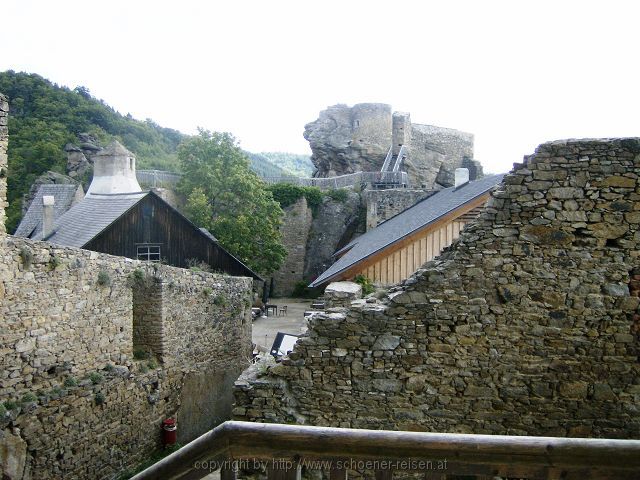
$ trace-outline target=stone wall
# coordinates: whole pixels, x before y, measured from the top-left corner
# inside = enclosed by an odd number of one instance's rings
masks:
[[[0,234],[5,232],[5,225],[6,215],[5,210],[8,206],[6,201],[7,187],[6,179],[8,172],[8,159],[7,155],[8,143],[8,116],[9,106],[8,99],[0,93]]]
[[[380,300],[370,299],[354,302],[350,309],[337,309],[311,320],[307,336],[300,339],[290,357],[260,376],[247,371],[236,387],[236,419],[382,429],[587,437],[640,438],[640,350],[637,277],[640,258],[640,138],[554,142],[541,145],[525,164],[517,164],[493,194],[480,217],[468,225],[457,242]]]
[[[278,296],[288,296],[294,291],[296,284],[303,281],[306,255],[306,247],[313,218],[312,212],[308,205],[305,197],[301,197],[292,205],[285,208],[283,222],[281,228],[283,244],[287,251],[287,256],[281,268],[273,274],[274,282],[274,290],[271,295]]]
[[[411,178],[420,179],[420,183],[415,182],[411,185],[416,187],[425,186],[429,188],[435,188],[439,185],[444,187],[453,185],[453,175],[456,168],[464,166],[465,159],[472,159],[474,154],[474,135],[453,129],[428,125],[412,124],[411,139],[408,158],[405,160],[403,169],[409,173]],[[479,163],[475,162],[476,167],[483,173]],[[477,177],[470,177],[471,181]]]
[[[367,231],[371,230],[381,223],[402,212],[420,201],[432,195],[437,191],[422,189],[386,189],[384,190],[366,190],[363,196],[366,203],[366,227]]]
[[[0,349],[3,353],[3,367],[0,372],[0,402],[7,402],[8,412],[0,414],[0,451],[9,452],[6,464],[24,466],[21,478],[113,478],[147,458],[160,444],[160,426],[163,419],[173,416],[178,420],[180,442],[186,442],[210,428],[212,421],[228,419],[232,402],[230,384],[245,367],[251,350],[249,308],[251,279],[195,272],[166,266],[146,265],[138,261],[0,235],[0,317],[2,321]],[[155,285],[156,291],[152,298],[160,304],[154,320],[161,323],[158,358],[134,358],[134,306],[138,300],[132,293],[140,283]],[[210,379],[220,378],[221,384],[205,391],[196,386],[203,375]]]

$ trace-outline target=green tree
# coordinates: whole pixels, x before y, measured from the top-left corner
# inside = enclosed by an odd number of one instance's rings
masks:
[[[183,175],[177,189],[188,198],[186,209],[187,215],[198,225],[208,228],[224,247],[256,271],[267,274],[277,270],[281,265],[286,255],[279,230],[283,214],[282,210],[258,176],[250,170],[249,161],[231,134],[200,130],[199,135],[185,139],[177,149]]]

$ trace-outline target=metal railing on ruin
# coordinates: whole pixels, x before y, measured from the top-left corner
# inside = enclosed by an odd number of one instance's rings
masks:
[[[419,473],[426,478],[448,479],[463,475],[481,479],[504,478],[541,479],[637,479],[640,471],[640,440],[627,440],[462,434],[372,430],[228,421],[217,427],[135,476],[131,480],[170,479],[199,479],[219,469],[222,480],[235,480],[239,470],[266,471],[268,479],[299,479],[302,468],[327,471],[331,480],[346,480],[348,471],[364,472],[366,478],[392,480],[394,473]]]
[[[262,177],[263,181],[268,184],[287,183],[302,186],[314,186],[324,190],[346,188],[365,184],[376,185],[384,184],[394,186],[404,187],[408,186],[408,176],[406,172],[398,171],[381,171],[379,172],[359,172],[332,177],[324,178],[307,178],[292,176]],[[171,188],[177,184],[181,177],[180,174],[165,171],[155,170],[137,170],[137,178],[140,184],[151,188],[160,187]]]
[[[138,182],[146,186],[155,188],[160,187],[170,188],[176,185],[181,178],[181,174],[158,170],[137,170],[136,175]]]
[[[408,176],[406,172],[395,172],[359,172],[332,177],[324,178],[306,178],[290,176],[272,177],[266,177],[262,180],[269,184],[282,183],[289,183],[301,186],[314,186],[324,190],[344,188],[365,184],[377,184],[382,183],[404,187],[408,186]]]

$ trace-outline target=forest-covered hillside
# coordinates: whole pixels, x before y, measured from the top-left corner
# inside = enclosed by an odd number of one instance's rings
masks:
[[[311,177],[315,169],[309,155],[297,154],[282,152],[260,152],[258,155],[265,157],[268,161],[293,175],[303,177]]]
[[[278,177],[291,175],[291,173],[270,162],[268,158],[261,154],[257,154],[246,151],[243,152],[249,157],[251,169],[261,177]]]
[[[86,88],[78,87],[73,90],[58,86],[38,75],[8,71],[0,73],[0,91],[9,97],[10,105],[9,127],[10,137],[8,155],[9,164],[8,193],[9,206],[7,227],[11,232],[19,221],[21,214],[21,199],[36,178],[48,170],[65,174],[66,160],[64,148],[67,143],[78,143],[77,134],[85,132],[91,134],[103,144],[116,137],[137,156],[140,167],[176,170],[177,166],[176,148],[185,136],[179,132],[168,128],[163,128],[148,119],[144,121],[134,119],[129,115],[123,116],[102,101],[92,97]]]
[[[89,133],[103,146],[115,137],[136,155],[138,168],[151,168],[180,172],[180,166],[177,157],[177,147],[187,136],[176,130],[161,127],[149,119],[143,121],[119,113],[103,101],[92,97],[88,89],[84,87],[69,88],[57,85],[36,74],[19,73],[11,71],[0,72],[0,92],[8,96],[10,103],[9,129],[10,137],[8,156],[9,160],[8,195],[9,204],[7,228],[12,232],[21,219],[22,198],[37,177],[49,170],[66,174],[66,155],[63,149],[67,143],[78,143],[78,133]],[[255,155],[247,153],[251,160],[252,169],[262,176],[290,175],[271,163],[266,155]]]

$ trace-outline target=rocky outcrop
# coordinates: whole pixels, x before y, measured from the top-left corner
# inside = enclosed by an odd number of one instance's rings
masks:
[[[328,177],[363,171],[376,171],[380,169],[391,144],[392,112],[390,104],[364,103],[352,107],[342,104],[332,106],[321,112],[318,119],[305,126],[304,138],[309,141],[312,152],[311,159],[317,170],[315,177]]]
[[[332,256],[334,252],[365,231],[365,220],[366,216],[359,194],[349,190],[347,197],[344,201],[336,200],[328,196],[324,198],[312,222],[310,231],[306,246],[305,267],[304,279],[311,281],[323,272],[333,263]]]
[[[389,148],[393,145],[396,154],[400,145],[405,145],[407,155],[401,169],[407,172],[412,186],[430,189],[451,186],[455,169],[462,166],[470,168],[470,180],[482,176],[482,168],[478,162],[473,160],[473,135],[453,129],[428,125],[412,124],[408,113],[394,112],[389,104],[365,103],[350,107],[343,104],[332,106],[321,112],[318,119],[306,125],[304,135],[309,142],[313,153],[311,159],[317,169],[316,177],[329,177],[363,171],[380,171]]]
[[[67,172],[69,176],[79,181],[84,183],[85,190],[88,187],[93,169],[93,156],[101,150],[98,140],[92,135],[87,133],[80,133],[78,136],[78,145],[68,143],[64,149],[67,154]]]
[[[78,181],[68,176],[51,171],[47,171],[36,179],[32,185],[28,193],[23,197],[22,206],[22,215],[24,216],[36,195],[41,185],[55,184],[68,185],[66,184],[75,185],[79,185]]]

